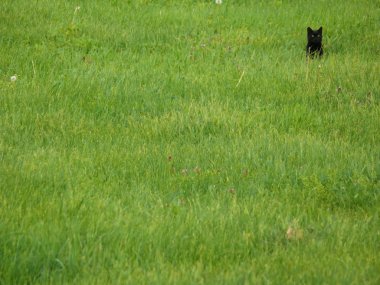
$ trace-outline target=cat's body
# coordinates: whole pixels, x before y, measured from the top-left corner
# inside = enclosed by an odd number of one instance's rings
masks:
[[[323,55],[322,38],[322,27],[321,27],[317,30],[312,30],[309,26],[307,29],[307,40],[308,40],[306,48],[306,53],[307,57],[312,57],[310,58],[319,57]]]

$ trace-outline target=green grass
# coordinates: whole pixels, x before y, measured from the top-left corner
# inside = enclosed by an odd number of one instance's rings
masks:
[[[50,1],[2,0],[0,7],[0,284],[380,284],[380,104],[380,4],[376,1],[225,1],[221,6],[209,1]],[[324,28],[325,57],[307,63],[305,59],[306,27]],[[9,80],[16,73],[17,81]]]

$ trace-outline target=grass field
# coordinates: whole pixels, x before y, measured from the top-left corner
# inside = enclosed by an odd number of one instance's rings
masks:
[[[91,1],[1,0],[0,5],[0,284],[380,284],[380,2],[371,0],[303,1],[224,1],[221,6],[209,1]],[[307,62],[305,58],[306,30],[308,26],[316,28],[323,25],[325,54],[323,58]]]

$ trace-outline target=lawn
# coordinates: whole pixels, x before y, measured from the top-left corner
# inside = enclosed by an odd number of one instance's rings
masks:
[[[226,0],[219,6],[213,1],[128,0],[92,1],[1,0],[0,9],[0,284],[380,284],[380,2],[371,0],[260,1]],[[324,57],[306,61],[306,30],[308,26],[316,29],[323,25]]]

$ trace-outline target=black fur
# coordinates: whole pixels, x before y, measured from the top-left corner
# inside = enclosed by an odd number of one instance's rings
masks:
[[[307,29],[307,40],[308,40],[306,48],[306,55],[312,57],[310,58],[319,57],[323,55],[322,38],[322,27],[321,27],[317,30],[312,30],[309,26]]]

